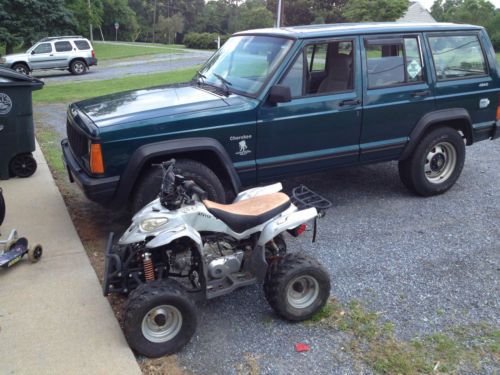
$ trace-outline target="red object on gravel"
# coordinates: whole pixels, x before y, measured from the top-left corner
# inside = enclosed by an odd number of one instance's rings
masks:
[[[295,347],[296,352],[305,352],[310,350],[310,346],[307,344],[301,343],[297,343],[296,342]]]

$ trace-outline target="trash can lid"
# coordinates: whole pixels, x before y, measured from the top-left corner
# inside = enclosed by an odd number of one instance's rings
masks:
[[[11,69],[5,68],[0,67],[0,87],[11,86],[31,86],[35,90],[42,88],[44,84],[41,80],[19,73]]]

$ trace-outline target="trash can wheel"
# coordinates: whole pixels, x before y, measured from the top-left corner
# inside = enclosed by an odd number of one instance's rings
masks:
[[[10,165],[10,170],[11,174],[18,177],[23,178],[29,177],[34,174],[37,168],[37,164],[34,158],[29,152],[25,154],[21,154],[17,155],[11,160]]]

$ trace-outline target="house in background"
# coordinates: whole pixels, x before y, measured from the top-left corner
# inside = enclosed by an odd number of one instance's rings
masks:
[[[422,23],[437,22],[432,16],[429,11],[424,8],[420,3],[415,1],[416,2],[411,2],[405,14],[400,18],[395,21],[398,22],[407,22]]]

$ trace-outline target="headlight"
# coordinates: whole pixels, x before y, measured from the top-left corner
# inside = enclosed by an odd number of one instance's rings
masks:
[[[140,224],[140,229],[145,232],[151,232],[155,230],[168,222],[168,219],[164,217],[158,217],[160,218],[155,218],[143,220]]]

